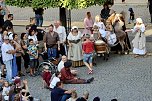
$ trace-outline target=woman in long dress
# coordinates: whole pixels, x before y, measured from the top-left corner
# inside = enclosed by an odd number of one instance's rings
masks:
[[[85,28],[83,32],[83,34],[92,34],[92,30],[94,22],[93,21],[92,16],[91,18],[91,13],[89,12],[87,12],[86,17],[84,20],[84,28]]]
[[[73,25],[72,29],[67,38],[68,40],[69,46],[68,55],[68,59],[71,60],[72,60],[73,66],[74,67],[84,66],[83,65],[83,63],[82,58],[83,60],[82,53],[82,44],[81,39],[83,35],[79,30],[78,32],[78,27],[74,26]]]
[[[146,39],[144,34],[145,30],[145,24],[144,26],[143,22],[141,18],[137,18],[136,20],[136,24],[133,29],[132,32],[136,34],[134,39],[132,40],[133,46],[133,52],[135,55],[135,57],[138,57],[140,55],[145,55],[146,53]]]

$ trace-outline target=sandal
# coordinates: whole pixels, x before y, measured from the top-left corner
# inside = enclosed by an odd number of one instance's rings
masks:
[[[93,70],[89,70],[88,73],[88,74],[92,74],[93,72]]]

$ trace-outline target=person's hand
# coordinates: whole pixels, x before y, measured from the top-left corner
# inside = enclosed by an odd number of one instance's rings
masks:
[[[75,77],[73,78],[76,80],[79,78]]]
[[[47,52],[47,47],[45,47],[45,51]]]
[[[60,51],[60,47],[58,47],[58,51]]]
[[[26,84],[29,82],[27,80],[23,80],[23,83]]]
[[[35,59],[38,59],[38,56],[35,56]]]

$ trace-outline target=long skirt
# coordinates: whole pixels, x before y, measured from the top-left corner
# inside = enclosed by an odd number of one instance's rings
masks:
[[[73,67],[79,67],[84,65],[82,59],[83,59],[82,52],[82,43],[80,42],[76,44],[74,43],[73,42],[71,47],[69,47],[68,54],[68,59],[72,61]]]

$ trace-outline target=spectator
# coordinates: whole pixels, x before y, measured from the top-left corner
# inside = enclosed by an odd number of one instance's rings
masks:
[[[38,44],[38,40],[36,34],[36,30],[35,30],[31,28],[29,31],[29,34],[28,39],[33,39],[34,44]]]
[[[44,9],[42,8],[35,8],[33,9],[35,13],[36,24],[38,27],[42,27],[43,23],[43,17]]]
[[[50,83],[50,88],[52,89],[56,86],[57,82],[60,82],[61,75],[62,74],[58,72],[54,74],[56,75],[53,77],[52,75],[52,79]]]
[[[14,35],[13,30],[9,25],[6,29],[8,33],[9,40],[13,40],[13,33]]]
[[[50,66],[46,65],[42,68],[44,68],[44,70],[42,74],[43,82],[43,84],[45,88],[49,88],[50,84],[50,82],[52,75],[50,71],[49,72],[49,67]]]
[[[109,5],[105,3],[103,6],[103,10],[102,8],[101,13],[100,15],[102,19],[107,20],[110,14],[110,10],[108,6]]]
[[[152,0],[148,0],[149,12],[150,14],[151,22],[152,24]]]
[[[29,52],[30,62],[30,76],[34,77],[35,75],[35,69],[37,65],[38,59],[38,50],[36,45],[34,44],[33,39],[29,39],[28,54]]]
[[[87,101],[89,97],[89,93],[90,92],[86,91],[82,94],[84,95],[76,100],[77,101]]]
[[[9,96],[8,96],[10,89],[10,87],[9,82],[5,81],[4,83],[3,92],[2,90],[2,95],[4,99],[4,100],[8,101]]]
[[[72,65],[72,62],[68,61],[64,63],[64,68],[61,69],[61,81],[63,81],[63,83],[70,84],[83,84],[90,83],[95,79],[93,77],[87,80],[78,78],[76,77],[72,74],[70,69]]]
[[[89,12],[87,12],[86,17],[84,20],[84,28],[85,28],[83,32],[83,34],[93,34],[92,30],[93,31],[92,29],[93,27],[93,22],[94,24],[92,17],[91,18],[91,13]]]
[[[8,19],[4,22],[3,29],[4,30],[6,30],[8,26],[13,29],[13,23],[11,22],[13,19],[13,14],[8,14]],[[14,32],[14,31],[13,30],[13,32]]]
[[[14,75],[13,78],[15,75],[17,73],[14,72],[17,72],[18,70],[18,76],[25,76],[21,71],[21,63],[22,63],[21,59],[22,61],[21,57],[23,53],[24,55],[24,51],[23,51],[19,41],[18,36],[17,34],[13,34],[13,44],[16,51],[16,55],[15,53],[16,57],[17,70],[16,71],[12,70],[15,71],[12,73],[16,73]]]
[[[23,52],[24,50],[24,54],[22,54],[22,56],[24,61],[24,65],[26,72],[27,73],[28,73],[28,69],[27,71],[29,64],[29,58],[28,49],[28,45],[27,34],[25,33],[21,33],[21,42],[20,42]]]
[[[61,22],[59,21],[55,21],[54,26],[54,30],[57,34],[58,33],[59,36],[60,46],[59,54],[63,55],[61,56],[66,55],[66,44],[65,46],[66,40],[66,31],[64,26],[61,26]]]
[[[4,16],[9,14],[10,12],[5,3],[5,0],[0,0],[0,26],[3,26],[4,22]]]
[[[6,67],[7,72],[6,75],[7,73],[6,78],[10,83],[12,80],[12,64],[13,54],[15,54],[15,50],[14,50],[13,46],[11,46],[10,42],[9,44],[9,40],[8,36],[4,36],[4,43],[3,43],[1,48],[2,52],[2,59]]]
[[[98,97],[96,97],[92,100],[95,101],[100,101],[100,98]]]
[[[35,17],[31,17],[30,20],[30,26],[29,24],[30,29],[37,31],[35,30],[37,30],[36,19]]]
[[[129,8],[128,12],[129,10],[130,13],[130,15],[129,19],[128,24],[131,24],[131,20],[133,24],[134,22],[135,24],[135,16],[134,12],[132,8]]]
[[[2,56],[1,47],[3,43],[3,38],[2,27],[0,27],[0,57],[1,69],[1,75],[0,73],[1,77],[5,77],[4,70],[5,66],[3,60],[2,61]]]
[[[90,39],[90,35],[88,34],[86,34],[85,39],[86,37],[86,41],[83,42],[83,61],[84,63],[87,67],[89,69],[88,74],[92,74],[93,72],[93,68],[92,70],[93,66],[93,59],[94,45],[93,43]]]
[[[63,55],[61,60],[58,65],[58,71],[60,72],[63,67],[64,69],[64,63],[67,62],[67,57],[64,55]],[[71,73],[75,75],[77,74],[77,70],[71,70]]]
[[[66,101],[76,101],[77,99],[77,94],[75,90],[73,93],[72,91],[71,97]]]
[[[48,59],[56,58],[57,56],[57,50],[60,50],[60,42],[58,33],[54,32],[53,30],[54,26],[51,24],[49,27],[49,32],[44,35],[44,39],[43,37],[45,51],[47,51],[48,55]]]
[[[51,101],[65,101],[69,98],[70,98],[72,92],[76,90],[72,89],[73,90],[67,90],[63,89],[63,83],[62,82],[58,82],[56,85],[56,86],[53,90],[52,88],[51,95]]]

